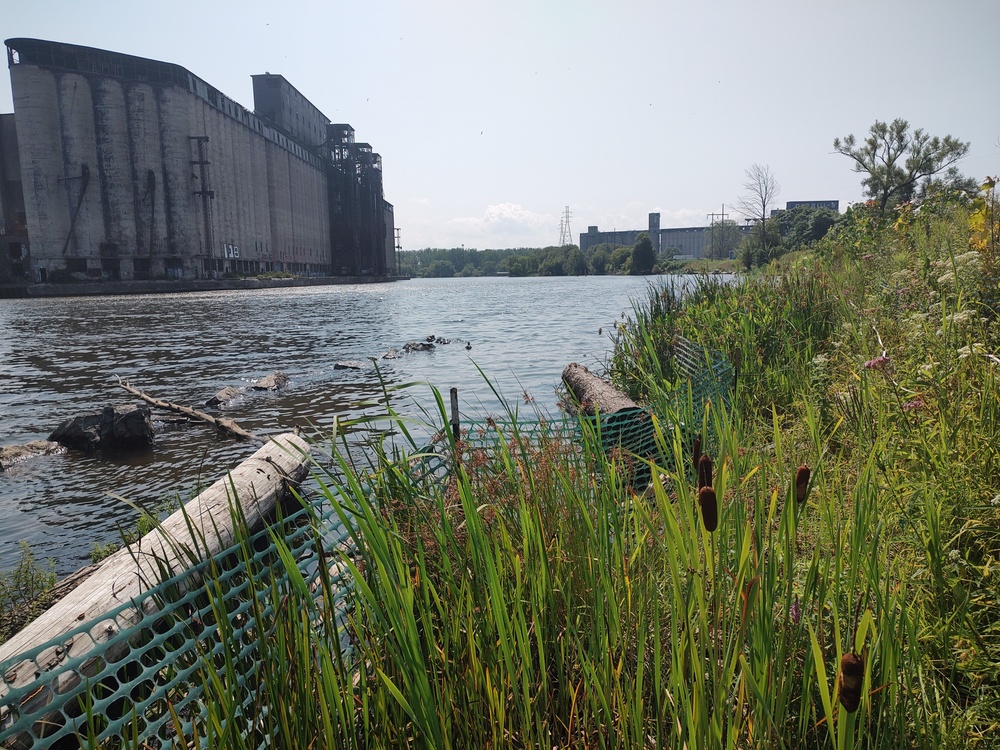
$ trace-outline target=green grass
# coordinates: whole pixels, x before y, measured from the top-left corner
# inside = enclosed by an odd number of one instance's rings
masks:
[[[425,474],[406,419],[387,409],[402,442],[376,444],[370,465],[361,471],[335,453],[333,469],[316,471],[328,499],[355,528],[356,552],[316,549],[324,563],[353,571],[348,624],[342,632],[331,615],[334,594],[328,577],[305,581],[276,537],[288,583],[260,583],[276,614],[254,605],[240,639],[254,633],[256,675],[247,679],[245,658],[203,661],[206,715],[193,730],[209,747],[391,747],[988,748],[1000,743],[1000,412],[995,246],[981,239],[968,208],[941,206],[895,225],[872,227],[862,216],[792,263],[728,285],[707,277],[688,297],[659,286],[619,331],[610,371],[618,384],[654,407],[657,445],[650,488],[632,486],[638,458],[601,450],[599,436],[584,422],[573,442],[512,418],[513,427],[487,425],[456,440],[444,431],[437,452],[450,472]],[[724,352],[740,352],[740,371],[731,409],[714,402],[693,429],[691,405],[677,413],[669,346],[677,333]],[[719,527],[706,530],[689,443],[696,428],[713,460]],[[857,710],[851,711],[838,671],[849,653],[862,661]],[[808,492],[799,498],[794,478],[800,466],[809,466]],[[219,623],[236,604],[215,593]],[[447,425],[445,406],[438,395],[437,425]]]

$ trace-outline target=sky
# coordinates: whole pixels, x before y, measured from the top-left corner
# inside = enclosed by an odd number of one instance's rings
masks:
[[[1000,99],[995,92],[1000,65],[1000,0],[683,0],[366,0],[350,3],[339,0],[171,0],[161,3],[109,0],[7,0],[0,18],[3,38],[30,37],[95,47],[179,64],[252,110],[251,74],[280,73],[334,122],[346,122],[382,156],[385,199],[393,204],[402,249],[541,247],[558,244],[561,220],[568,207],[574,240],[592,224],[606,230],[644,229],[650,212],[660,212],[662,227],[704,226],[711,212],[742,219],[735,208],[752,164],[768,166],[780,185],[777,208],[790,200],[840,200],[841,210],[865,197],[850,160],[834,152],[832,140],[852,133],[862,138],[874,122],[902,118],[933,135],[952,135],[972,145],[958,168],[976,179],[1000,173]],[[9,76],[0,76],[0,112],[13,112]]]

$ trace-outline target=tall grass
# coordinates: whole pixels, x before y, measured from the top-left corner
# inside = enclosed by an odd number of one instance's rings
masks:
[[[274,614],[252,605],[243,630],[222,635],[248,647],[229,659],[202,663],[206,714],[194,722],[195,739],[215,747],[530,747],[919,748],[997,746],[1000,734],[1000,598],[996,581],[1000,547],[1000,419],[996,315],[973,290],[975,258],[935,238],[961,236],[963,214],[950,212],[928,233],[879,228],[879,258],[856,257],[853,244],[830,239],[822,254],[735,284],[705,282],[683,300],[668,289],[651,289],[649,302],[620,331],[612,371],[617,381],[654,405],[655,455],[645,458],[604,451],[595,426],[583,421],[567,430],[538,429],[510,411],[508,424],[486,423],[457,438],[443,429],[433,457],[418,448],[378,444],[372,465],[361,472],[336,455],[334,471],[317,470],[326,499],[354,530],[352,550],[324,549],[317,529],[318,579],[302,578],[278,536],[274,541],[288,581],[262,570],[257,577]],[[701,436],[714,464],[709,496],[699,489],[691,448],[692,407],[676,412],[669,344],[679,332],[717,350],[742,352],[740,376],[731,408],[718,401],[699,411]],[[330,568],[352,572],[347,625],[338,628]],[[648,488],[632,486],[638,461],[647,461],[654,480]],[[220,593],[215,598],[220,624],[236,605]],[[262,667],[251,680],[240,665],[252,657]],[[403,436],[409,435],[405,419],[389,410]],[[717,526],[706,506],[714,494]],[[448,421],[439,396],[438,425]]]

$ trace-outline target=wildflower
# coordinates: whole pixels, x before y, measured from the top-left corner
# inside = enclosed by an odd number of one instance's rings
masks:
[[[990,504],[995,507],[1000,507],[1000,494],[998,494],[990,500]]]
[[[715,490],[710,486],[703,486],[699,492],[699,504],[701,509],[702,519],[705,529],[709,532],[713,532],[716,530],[718,521],[718,505]]]
[[[903,411],[913,411],[921,409],[926,406],[925,402],[919,397],[912,400],[906,402],[902,404]]]
[[[698,465],[698,487],[699,491],[705,487],[711,487],[713,483],[713,468],[712,459],[706,454],[700,457]]]
[[[887,369],[891,362],[891,358],[883,354],[873,359],[866,361],[863,368],[870,370],[874,369],[881,370]]]
[[[959,325],[965,323],[974,318],[974,313],[970,310],[963,310],[946,316],[946,321],[952,324]]]
[[[843,656],[841,661],[839,679],[839,700],[844,709],[851,713],[855,712],[859,707],[864,674],[864,659],[857,654],[849,653]]]
[[[794,625],[798,625],[801,619],[802,609],[797,597],[797,595],[790,608],[789,613],[790,618]]]
[[[958,352],[959,359],[965,359],[973,355],[983,354],[985,351],[985,346],[981,343],[972,343],[974,344],[964,346],[959,349]]]
[[[873,261],[874,259],[874,255],[870,253],[869,253],[862,255],[862,260],[865,261]]]
[[[807,491],[810,477],[810,468],[803,464],[798,467],[795,477],[795,485],[796,501],[802,503],[806,498]]]

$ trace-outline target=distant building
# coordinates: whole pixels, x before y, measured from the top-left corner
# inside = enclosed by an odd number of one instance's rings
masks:
[[[603,244],[622,246],[631,246],[635,244],[640,234],[644,232],[648,233],[657,253],[670,251],[670,255],[701,259],[710,244],[712,226],[704,226],[673,228],[660,228],[660,213],[649,213],[648,228],[643,230],[617,230],[610,232],[601,232],[597,226],[589,226],[587,232],[580,234],[580,249],[585,252],[592,247]],[[786,203],[786,210],[804,205],[818,208],[827,208],[839,212],[839,199],[826,201],[790,201]],[[741,235],[747,234],[753,228],[747,223],[741,225],[733,224]],[[770,215],[776,214],[778,210],[773,210]]]
[[[179,65],[86,47],[33,39],[6,40],[14,103],[13,119],[0,121],[0,198],[5,228],[0,276],[43,282],[56,271],[83,279],[202,278],[285,270],[300,275],[395,274],[392,207],[383,197],[381,157],[368,144],[355,142],[353,127],[333,123],[280,75],[252,75],[255,105],[253,113]]]
[[[633,246],[641,233],[648,233],[656,252],[671,251],[671,255],[686,256],[693,258],[702,258],[710,242],[711,226],[675,228],[660,228],[660,213],[649,213],[648,228],[643,230],[618,230],[610,232],[601,232],[597,226],[589,226],[587,233],[580,233],[580,250],[586,252],[589,248],[602,244],[625,246]],[[748,231],[747,226],[738,226],[737,230],[742,233]]]
[[[818,201],[790,201],[786,202],[786,210],[790,210],[802,206],[806,206],[814,208],[824,208],[839,212],[839,200],[820,200]]]

